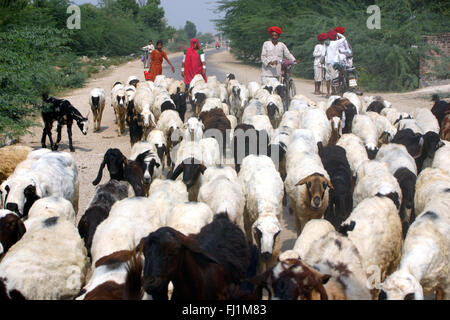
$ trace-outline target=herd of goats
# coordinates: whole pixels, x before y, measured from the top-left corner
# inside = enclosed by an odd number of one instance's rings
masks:
[[[450,299],[450,104],[433,95],[434,106],[403,112],[379,96],[362,97],[350,92],[318,102],[298,94],[284,107],[286,88],[278,81],[240,83],[233,74],[227,74],[225,82],[209,77],[207,82],[197,75],[186,89],[185,83],[160,75],[153,81],[141,81],[131,75],[126,83],[116,82],[111,89],[111,102],[119,137],[128,129],[132,151],[128,158],[117,148],[107,149],[93,184],[98,186],[85,212],[78,212],[80,182],[76,163],[70,152],[57,152],[63,126],[67,126],[70,151],[75,151],[72,142],[72,125],[74,121],[84,135],[88,132],[88,115],[84,116],[67,100],[44,95],[42,149],[16,145],[0,148],[0,181],[0,299],[155,300],[289,300]],[[281,239],[283,206],[295,217],[297,239],[292,249],[281,252]],[[93,88],[89,97],[95,132],[100,129],[106,98],[105,89]],[[51,131],[56,120],[58,137],[53,141]],[[106,167],[110,178],[100,185]],[[48,136],[50,149],[45,145]]]

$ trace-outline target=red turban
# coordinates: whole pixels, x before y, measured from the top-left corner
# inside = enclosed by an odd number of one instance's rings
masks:
[[[341,26],[337,27],[333,30],[336,31],[337,33],[344,34],[346,30],[345,29],[344,27],[339,27]]]
[[[273,26],[268,29],[268,33],[269,35],[273,32],[275,32],[279,34],[280,35],[282,34],[282,30],[281,28],[276,26]]]
[[[334,30],[329,30],[327,34],[329,39],[332,41],[335,41],[337,37],[337,32]]]
[[[323,41],[327,39],[328,38],[328,34],[326,33],[320,33],[317,37],[318,41]]]

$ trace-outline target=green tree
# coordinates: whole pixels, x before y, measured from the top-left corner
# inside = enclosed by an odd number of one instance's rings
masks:
[[[186,21],[186,23],[184,27],[184,29],[188,38],[190,39],[194,38],[197,34],[197,30],[196,26],[193,22],[189,21]]]
[[[117,0],[117,3],[119,7],[123,10],[127,12],[129,12],[135,17],[136,17],[139,11],[139,6],[136,1],[137,0]]]

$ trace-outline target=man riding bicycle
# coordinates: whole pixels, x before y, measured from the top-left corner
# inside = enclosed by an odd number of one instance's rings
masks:
[[[276,79],[280,82],[282,73],[281,67],[281,63],[284,57],[297,63],[299,62],[290,52],[285,44],[281,42],[279,42],[279,38],[282,33],[282,29],[276,26],[268,28],[268,33],[271,37],[271,40],[264,42],[261,55],[262,67],[261,80],[263,85],[267,83],[272,79]]]

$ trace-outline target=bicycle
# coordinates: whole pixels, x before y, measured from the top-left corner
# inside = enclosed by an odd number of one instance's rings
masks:
[[[283,105],[285,113],[286,112],[290,104],[291,100],[296,94],[296,89],[294,81],[290,76],[292,69],[297,63],[294,61],[284,59],[281,61],[282,71],[282,79],[281,83],[286,86],[286,94],[283,100]]]
[[[149,50],[147,49],[143,49],[144,52],[143,59],[144,68],[148,68],[149,66]]]

